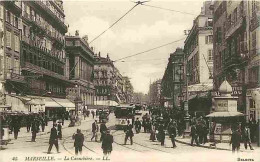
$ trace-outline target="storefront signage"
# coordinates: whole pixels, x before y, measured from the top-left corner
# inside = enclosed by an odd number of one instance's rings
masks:
[[[232,95],[241,95],[242,93],[242,86],[236,86],[232,87]]]
[[[228,111],[228,101],[226,100],[218,100],[216,101],[217,105],[216,103],[217,108],[216,106],[216,111],[222,111],[220,112],[227,111]]]

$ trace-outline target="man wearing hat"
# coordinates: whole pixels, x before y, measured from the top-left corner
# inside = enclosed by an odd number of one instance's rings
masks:
[[[135,122],[135,127],[136,133],[139,133],[141,128],[141,123],[138,117]]]
[[[134,136],[133,129],[132,131],[133,126],[131,125],[129,120],[127,120],[127,125],[125,131],[125,139],[124,143],[126,146],[127,139],[130,137],[131,146],[133,144],[133,140],[132,137]]]
[[[102,147],[104,156],[103,155],[103,160],[108,160],[108,155],[111,154],[112,150],[113,137],[110,133],[110,130],[107,130],[105,135],[104,135],[102,143]]]
[[[102,122],[100,126],[100,131],[101,135],[100,142],[102,142],[104,136],[107,130],[107,128],[104,120],[102,120]]]
[[[98,127],[97,120],[94,120],[96,121],[92,123],[92,130],[93,136],[92,134],[91,142],[95,137],[95,142],[97,142],[97,137]]]
[[[77,129],[77,133],[75,135],[74,133],[72,137],[74,140],[75,154],[75,155],[79,155],[78,154],[79,151],[81,155],[82,153],[82,148],[84,140],[84,135],[82,134],[80,129]]]
[[[244,145],[245,149],[247,149],[247,144],[249,144],[250,149],[253,150],[254,150],[251,144],[251,140],[250,135],[251,137],[250,132],[251,134],[249,127],[249,125],[247,124],[244,129],[243,133],[243,137]]]
[[[57,124],[55,123],[54,122],[53,127],[51,130],[49,142],[49,146],[47,154],[50,154],[51,150],[53,146],[54,144],[56,148],[58,153],[59,153],[58,138],[57,129],[56,128]]]

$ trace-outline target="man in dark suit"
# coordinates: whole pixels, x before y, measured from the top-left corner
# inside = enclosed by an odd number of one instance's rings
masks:
[[[57,124],[55,123],[54,122],[53,127],[51,130],[49,142],[49,146],[47,154],[48,153],[49,155],[54,144],[56,148],[58,153],[59,153],[58,138],[57,129],[56,128]]]
[[[135,127],[136,133],[139,133],[141,129],[141,123],[138,117],[135,122]]]
[[[251,137],[250,139],[251,135],[250,134],[251,132],[248,125],[246,125],[246,127],[244,129],[243,133],[243,137],[245,149],[247,149],[247,144],[249,144],[250,149],[253,150],[254,150],[251,144]]]
[[[134,135],[132,128],[134,127],[131,125],[129,119],[127,122],[127,125],[125,129],[125,139],[124,143],[126,146],[126,143],[129,137],[130,137],[131,146],[133,143],[133,139],[132,138]]]
[[[75,134],[73,134],[73,139],[75,140],[74,143],[75,151],[75,155],[79,155],[78,154],[79,151],[81,155],[82,153],[82,148],[84,140],[84,135],[82,134],[80,129],[77,129],[77,133]]]
[[[107,128],[104,120],[102,120],[102,122],[100,126],[100,130],[101,136],[100,141],[101,143],[105,134],[106,134]]]
[[[193,143],[195,139],[196,144],[199,145],[198,140],[197,128],[196,127],[194,123],[193,123],[191,127],[191,133],[190,131],[191,139],[191,146],[193,146]]]
[[[108,155],[111,154],[112,150],[113,137],[110,133],[110,130],[107,130],[103,140],[102,142],[102,146],[104,157],[103,155],[103,160],[108,160]]]
[[[234,153],[236,150],[238,152],[240,148],[240,145],[241,135],[237,129],[233,131],[232,134],[230,144],[232,144],[232,152]]]
[[[96,143],[97,141],[97,135],[96,135],[98,131],[98,127],[97,120],[94,120],[96,121],[92,123],[92,131],[93,135],[92,136],[91,141],[95,138]]]
[[[32,136],[32,140],[30,141],[35,142],[36,136],[36,135],[39,131],[39,127],[38,123],[37,119],[38,120],[36,116],[35,116],[32,123],[31,128]]]

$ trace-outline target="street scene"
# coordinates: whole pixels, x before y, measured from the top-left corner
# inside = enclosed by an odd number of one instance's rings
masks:
[[[0,162],[51,161],[109,161],[122,162],[143,161],[184,162],[188,161],[209,162],[222,161],[226,162],[249,161],[260,161],[260,41],[260,0],[208,1],[197,0],[185,1],[170,0],[160,1],[149,0],[145,1],[111,0],[92,1],[42,0],[33,1],[17,0],[9,1],[0,1]]]

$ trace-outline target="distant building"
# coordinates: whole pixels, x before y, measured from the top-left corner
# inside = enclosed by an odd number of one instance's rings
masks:
[[[152,83],[151,84],[149,88],[149,105],[154,106],[159,106],[161,105],[160,101],[161,97],[161,82],[162,80],[160,79],[156,81],[155,81]]]
[[[125,103],[132,103],[133,101],[133,96],[134,90],[130,80],[129,77],[125,76],[123,78],[123,94],[125,97],[124,96],[125,100]]]

